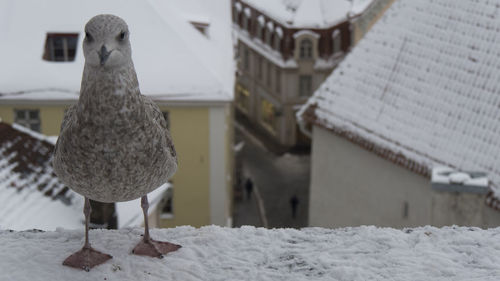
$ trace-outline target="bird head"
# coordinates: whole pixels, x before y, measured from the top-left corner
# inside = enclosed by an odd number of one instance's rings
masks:
[[[132,61],[128,27],[125,21],[119,17],[113,15],[106,14],[102,15],[97,15],[89,20],[85,27],[85,38],[83,42],[83,50],[85,58],[85,63],[93,67],[112,68],[118,68],[130,64]]]

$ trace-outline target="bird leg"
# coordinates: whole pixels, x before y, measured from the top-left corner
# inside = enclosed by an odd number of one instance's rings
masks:
[[[132,251],[133,254],[139,255],[143,255],[153,257],[163,258],[164,254],[178,250],[182,246],[167,242],[158,241],[151,239],[149,233],[148,216],[148,212],[149,205],[147,195],[143,195],[141,199],[141,206],[143,210],[144,218],[144,222],[145,230],[142,241],[138,243]]]
[[[64,260],[63,265],[81,269],[88,271],[93,267],[99,265],[112,258],[112,256],[107,254],[102,253],[92,248],[89,242],[88,236],[89,234],[89,224],[91,209],[90,203],[89,199],[85,197],[84,209],[85,221],[85,242],[83,248],[77,252],[73,254]]]

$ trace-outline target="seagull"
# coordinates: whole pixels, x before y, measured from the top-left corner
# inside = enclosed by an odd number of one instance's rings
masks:
[[[177,250],[182,246],[166,242],[153,240],[149,235],[148,216],[147,211],[149,206],[147,194],[167,182],[177,169],[177,155],[166,122],[158,106],[148,97],[141,95],[137,78],[131,55],[130,33],[126,22],[118,16],[106,14],[92,17],[85,26],[85,38],[83,42],[83,49],[85,60],[79,100],[65,112],[58,140],[54,152],[53,163],[54,171],[60,180],[71,189],[85,197],[83,212],[85,216],[85,240],[83,248],[66,259],[64,265],[89,271],[93,267],[109,260],[112,256],[93,249],[89,242],[88,232],[91,209],[89,199],[104,202],[117,202],[133,200],[140,197],[145,221],[143,238],[132,251],[135,254],[161,258],[165,254]]]

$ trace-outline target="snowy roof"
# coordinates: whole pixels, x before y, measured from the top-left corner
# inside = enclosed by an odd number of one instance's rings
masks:
[[[474,2],[447,0],[440,1],[424,0],[397,1],[367,34],[299,112],[298,116],[330,129],[373,151],[422,174],[430,175],[430,171],[435,165],[451,167],[461,171],[485,172],[494,186],[500,187],[500,167],[497,162],[500,151],[500,89],[499,78],[500,59],[498,48],[500,37],[500,22],[497,15],[491,12],[497,9],[498,3],[484,0]]]
[[[83,227],[83,197],[64,186],[54,173],[50,162],[54,148],[54,139],[43,135],[16,124],[11,125],[1,122],[0,124],[0,229],[24,230],[29,229],[54,230],[58,227],[70,229]],[[119,228],[126,227],[139,226],[143,225],[143,214],[140,203],[140,199],[116,203],[116,209]],[[163,197],[165,191],[171,186],[167,183],[147,194],[150,204],[149,213],[153,213]]]
[[[271,17],[275,20],[286,26],[294,28],[326,28],[337,24],[348,19],[348,17],[358,15],[365,11],[368,6],[376,0],[240,0]]]
[[[88,272],[62,266],[62,261],[68,256],[81,248],[83,243],[83,230],[58,230],[54,232],[16,232],[0,231],[0,244],[3,248],[0,254],[0,280],[70,280],[74,281],[93,280],[123,281],[150,280],[285,280],[292,281],[315,280],[475,280],[490,281],[497,280],[500,269],[500,248],[496,247],[500,233],[500,228],[484,230],[478,228],[456,227],[435,228],[430,226],[411,229],[378,228],[370,226],[336,229],[315,228],[295,229],[269,229],[246,227],[236,229],[213,226],[198,228],[185,226],[172,229],[152,229],[151,236],[155,239],[183,245],[178,251],[167,254],[163,259],[136,256],[130,253],[143,232],[142,228],[115,230],[90,230],[90,242],[95,249],[112,255],[113,259],[93,268]]]
[[[139,198],[134,200],[123,202],[119,202],[115,203],[118,220],[118,228],[131,227],[135,227],[143,225],[144,221],[143,212],[141,206],[141,199]],[[171,187],[169,183],[164,184],[151,192],[147,194],[149,203],[148,216],[155,212],[161,201],[164,197],[164,193]]]
[[[50,160],[54,146],[45,137],[18,125],[9,125],[0,121],[0,228],[5,228],[17,230],[33,229],[53,230],[57,227],[72,228],[82,228],[82,199],[61,183],[53,172]]]
[[[107,13],[115,14],[123,18],[128,23],[131,35],[132,54],[142,93],[158,101],[232,101],[231,88],[227,85],[232,76],[227,62],[232,58],[231,44],[221,49],[219,45],[201,34],[164,1],[158,0],[142,0],[121,1],[117,0],[99,1],[54,0],[46,2],[31,0],[22,1],[2,0],[0,4],[0,36],[2,40],[0,47],[0,99],[31,100],[50,99],[75,100],[78,96],[84,61],[81,45],[84,36],[83,29],[86,22],[96,14]],[[50,62],[42,59],[47,33],[79,33],[75,62]],[[219,13],[224,14],[223,5],[213,5],[221,8]],[[213,37],[231,37],[229,32],[226,36],[219,34]],[[229,24],[229,6],[226,15]],[[220,28],[213,31],[219,32]]]

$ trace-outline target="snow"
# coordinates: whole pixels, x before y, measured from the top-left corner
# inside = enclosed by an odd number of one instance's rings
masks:
[[[258,22],[262,27],[265,23],[265,19],[263,15],[259,15],[257,19]]]
[[[81,229],[83,226],[83,216],[82,209],[76,208],[79,204],[75,202],[70,206],[66,205],[59,200],[53,200],[37,190],[26,188],[19,190],[15,188],[7,188],[0,184],[0,201],[2,208],[0,212],[0,229],[7,228],[17,230],[35,229],[48,230],[54,230],[59,227],[63,226],[69,229]],[[74,201],[79,201],[76,197]]]
[[[0,122],[0,207],[0,229],[24,230],[29,229],[54,230],[59,227],[70,229],[81,229],[83,225],[83,197],[75,192],[66,189],[54,174],[50,162],[52,153],[57,137],[48,137],[16,124],[10,125]],[[132,201],[116,203],[116,209],[119,227],[134,227],[143,225],[143,214],[140,203],[140,198]],[[165,191],[171,187],[168,183],[161,186],[148,194],[148,198],[150,203],[149,214],[153,213],[157,209]],[[33,162],[33,158],[38,160]]]
[[[485,230],[477,228],[455,227],[435,228],[430,226],[403,230],[367,226],[337,229],[311,228],[301,229],[265,229],[246,226],[236,229],[209,226],[198,229],[186,226],[173,229],[154,229],[150,232],[154,238],[180,244],[182,248],[160,259],[130,255],[131,251],[143,232],[141,228],[114,230],[90,230],[90,241],[95,248],[112,255],[113,259],[86,272],[60,265],[63,260],[83,245],[83,231],[58,230],[54,232],[18,232],[0,231],[0,280],[55,280],[121,280],[263,280],[435,280],[497,280],[500,273],[500,248],[496,247],[500,238],[500,228]]]
[[[17,230],[33,229],[54,230],[58,227],[64,227],[69,229],[82,228],[82,210],[83,202],[82,197],[70,191],[65,191],[64,186],[54,175],[50,163],[50,159],[54,144],[45,136],[16,124],[11,126],[5,123],[0,123],[0,228],[7,228]]]
[[[431,181],[433,183],[454,184],[458,184],[471,186],[482,187],[489,187],[489,182],[488,177],[483,173],[477,173],[470,172],[460,171],[447,167],[441,166],[433,167]]]
[[[250,18],[251,16],[251,12],[250,8],[246,7],[244,10],[244,12],[246,16],[246,17]]]
[[[242,6],[240,2],[236,2],[234,5],[237,11],[240,12],[241,12],[242,8]]]
[[[278,35],[279,38],[283,38],[283,32],[282,28],[278,26],[277,28],[276,26],[276,31],[275,29],[277,35]]]
[[[475,2],[446,0],[440,1],[417,0],[413,1],[396,1],[384,15],[340,64],[298,113],[299,119],[309,106],[317,105],[314,114],[317,124],[361,139],[413,161],[431,170],[436,166],[448,166],[460,171],[474,171],[486,173],[494,190],[500,187],[500,171],[497,157],[500,153],[500,143],[499,78],[500,61],[497,50],[497,43],[500,39],[499,25],[495,15],[487,12],[496,9],[496,3],[484,0]]]
[[[115,203],[116,209],[118,216],[118,228],[141,226],[144,222],[143,212],[141,206],[141,199],[139,198],[134,200],[123,202],[119,202]],[[166,183],[148,194],[148,200],[149,204],[148,215],[151,215],[157,208],[167,189],[171,188],[170,184]]]
[[[273,49],[268,45],[263,43],[261,40],[257,40],[250,37],[248,33],[244,30],[240,29],[238,25],[233,25],[233,28],[238,31],[237,34],[239,40],[240,40],[253,49],[256,50],[268,60],[272,61],[275,64],[282,68],[297,68],[298,66],[297,62],[293,59],[284,60],[280,52]]]
[[[269,21],[267,24],[267,27],[270,32],[273,32],[274,26],[273,22]]]
[[[358,15],[364,12],[374,1],[372,0],[352,0],[351,15],[352,16]]]
[[[124,18],[130,28],[133,57],[142,93],[151,96],[171,96],[169,100],[183,100],[183,94],[187,94],[190,100],[195,99],[202,101],[228,101],[232,99],[232,91],[227,84],[232,81],[232,48],[230,34],[229,4],[220,2],[209,11],[217,10],[220,20],[227,19],[227,34],[221,35],[217,34],[223,24],[214,23],[214,38],[225,37],[227,45],[220,49],[219,40],[211,40],[202,35],[177,13],[177,9],[166,6],[165,1],[155,0],[141,1],[137,0],[123,1],[114,0],[102,2],[97,0],[85,1],[74,1],[57,0],[46,2],[31,0],[24,1],[0,0],[0,15],[2,26],[0,33],[2,40],[0,47],[0,94],[0,100],[7,98],[21,100],[44,99],[44,92],[57,88],[48,95],[47,99],[67,99],[76,100],[77,96],[72,94],[79,92],[84,60],[81,45],[84,24],[93,16],[102,13],[112,13]],[[76,57],[74,62],[55,63],[42,60],[46,32],[70,32],[79,34]],[[25,91],[31,94],[24,96]]]
[[[18,131],[22,132],[29,135],[34,138],[38,139],[39,140],[46,141],[54,145],[56,144],[57,138],[55,140],[54,137],[49,137],[35,131],[29,129],[23,126],[22,126],[15,123],[11,125],[13,126],[12,127]]]
[[[356,0],[352,1],[348,0],[241,0],[245,3],[254,7],[285,26],[291,28],[326,28],[337,24],[348,19],[349,16],[355,16],[361,14],[375,0]]]

